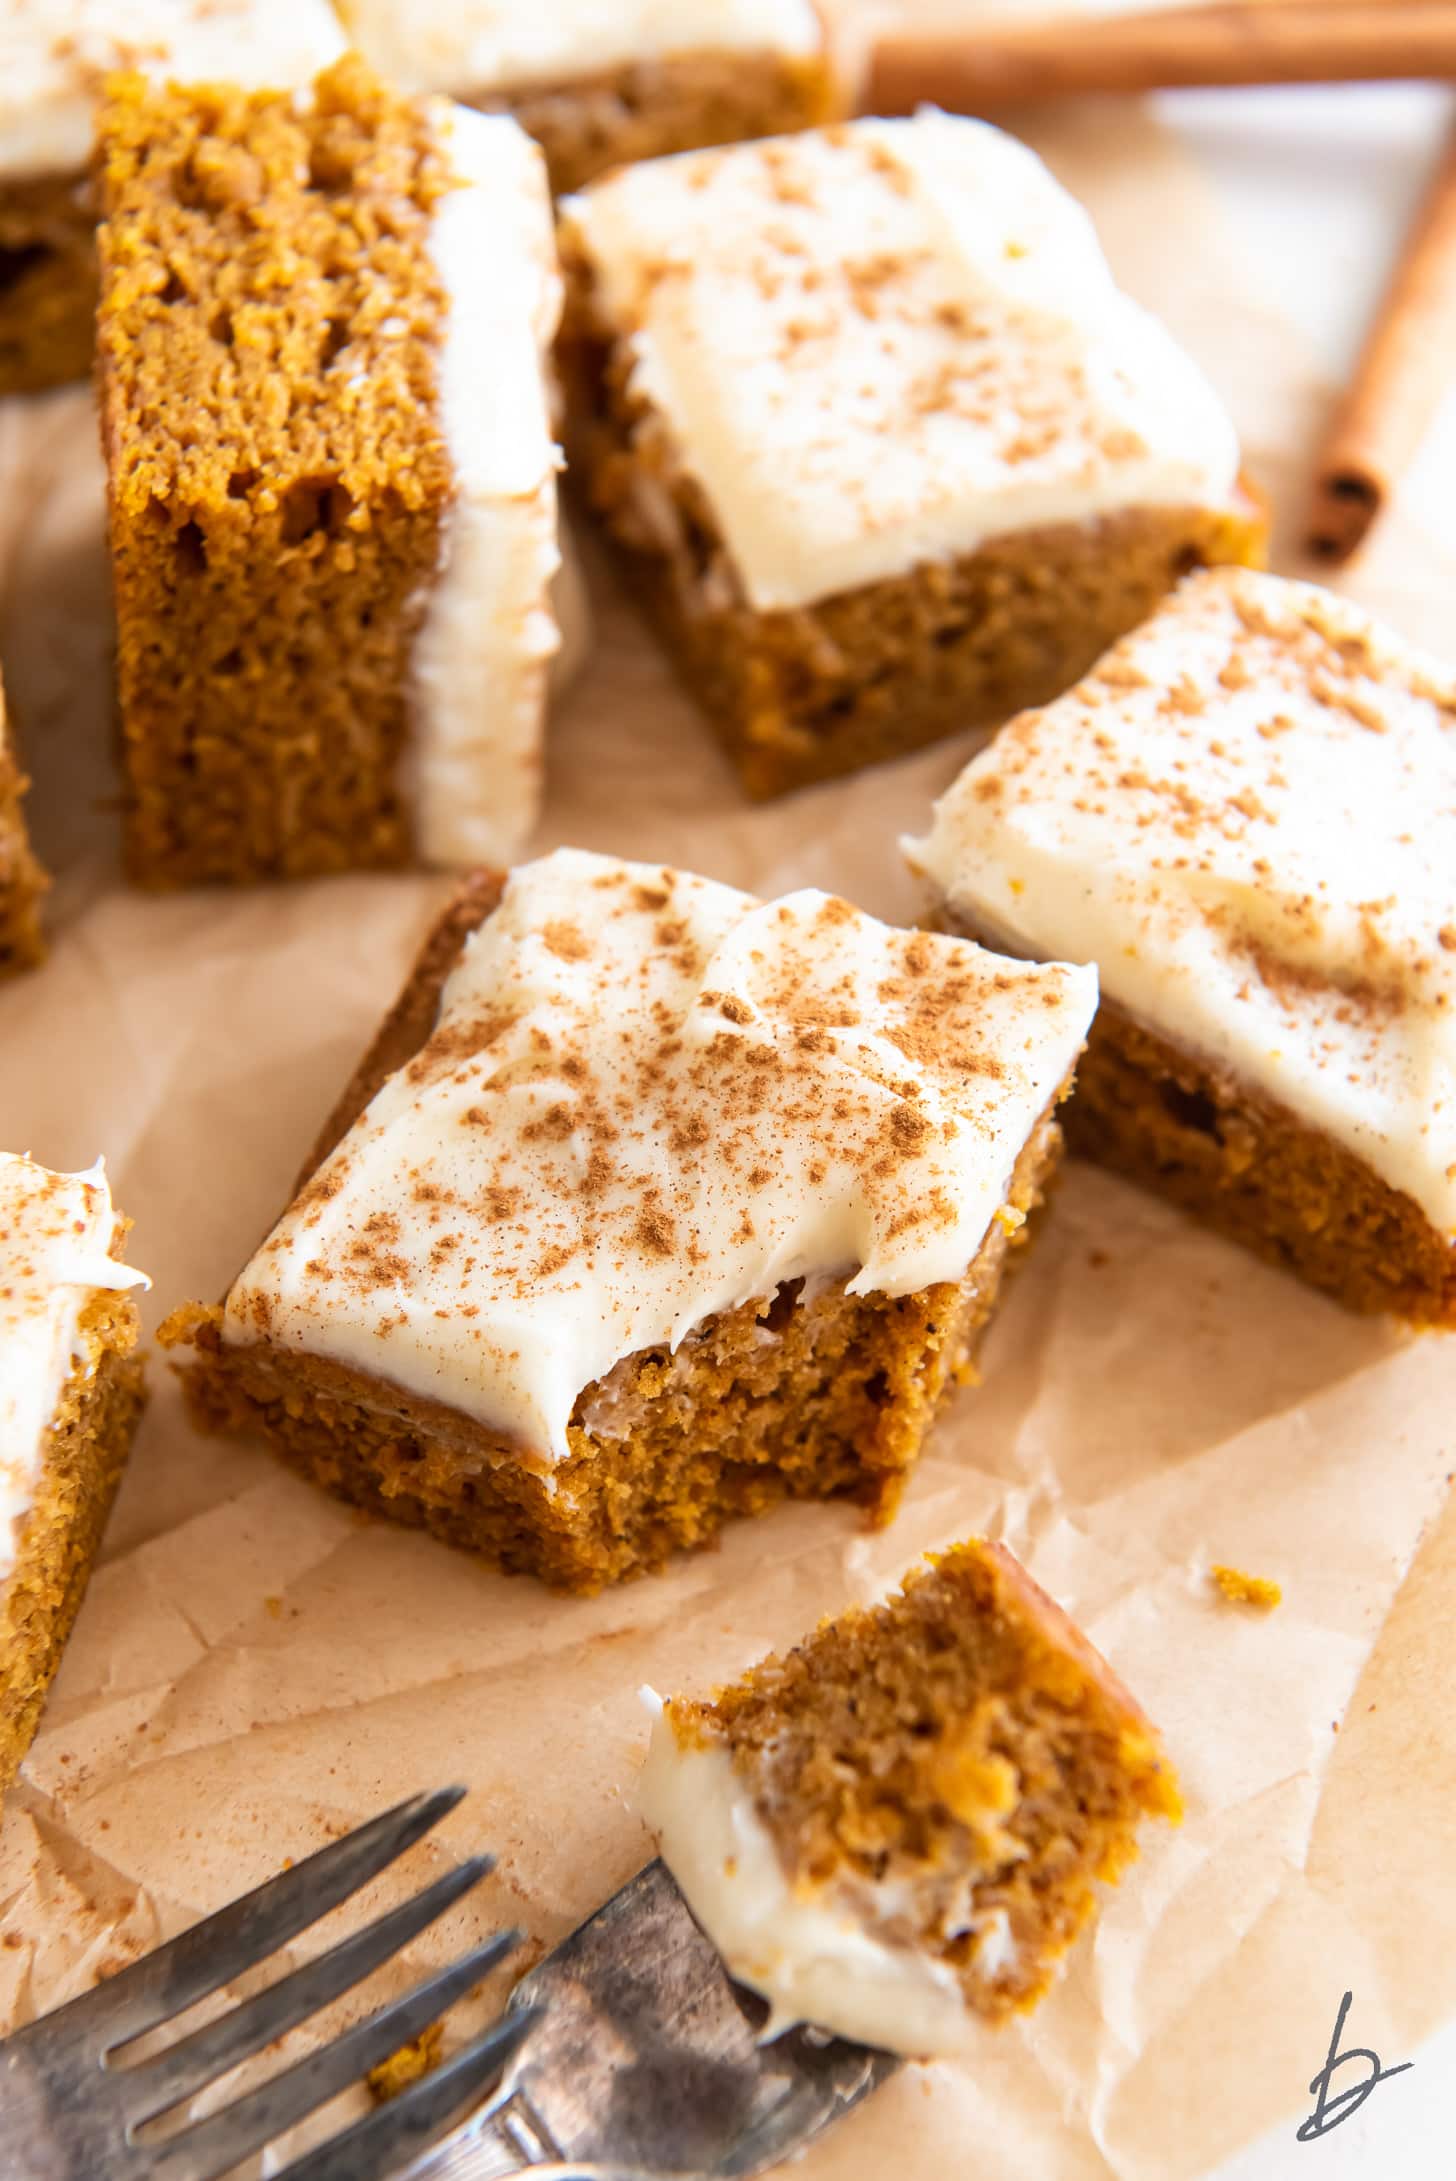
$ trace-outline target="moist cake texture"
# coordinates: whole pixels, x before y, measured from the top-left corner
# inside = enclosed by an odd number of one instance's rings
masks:
[[[1104,998],[1081,1073],[1071,1141],[1359,1309],[1391,1311],[1420,1323],[1456,1325],[1456,674],[1318,587],[1224,569],[1195,576],[1061,701],[1013,721],[939,802],[929,838],[906,848],[931,882],[944,921],[1017,951],[1094,960]]]
[[[127,1291],[146,1281],[118,1260],[128,1223],[115,1215],[102,1169],[78,1175],[52,1173],[27,1159],[0,1153],[0,1796],[27,1750],[84,1590],[142,1403],[142,1365],[135,1355],[138,1315]]]
[[[115,86],[103,118],[100,361],[131,875],[150,886],[261,879],[421,861],[460,865],[513,852],[538,808],[546,672],[556,636],[546,593],[557,563],[554,467],[543,358],[560,300],[541,156],[512,122],[389,92],[353,59],[319,77],[308,99],[212,87],[157,91],[136,76]]]
[[[973,2050],[978,2025],[1034,2006],[1097,1905],[1099,1883],[1116,1881],[1135,1855],[1140,1820],[1181,1815],[1176,1782],[1153,1728],[1102,1658],[1004,1547],[974,1540],[928,1558],[886,1603],[826,1620],[799,1648],[766,1659],[706,1704],[676,1697],[662,1709],[653,1732],[639,1803],[669,1867],[733,1974],[771,2002],[770,2035],[801,2021],[916,2058]]]
[[[1006,1254],[1048,1181],[1059,1142],[1054,1116],[1096,1001],[1089,973],[1004,962],[962,942],[887,928],[836,898],[805,891],[768,904],[694,875],[564,850],[515,872],[498,904],[495,882],[478,880],[443,922],[331,1127],[293,1205],[232,1286],[223,1311],[178,1313],[162,1338],[194,1347],[188,1389],[204,1425],[261,1430],[289,1457],[345,1495],[427,1526],[499,1563],[581,1589],[659,1564],[674,1547],[707,1543],[726,1517],[795,1496],[847,1495],[888,1516],[950,1378],[964,1369],[993,1306]]]
[[[1262,523],[1240,486],[1237,439],[1213,391],[1165,330],[1115,287],[1087,217],[1023,145],[980,122],[927,112],[909,121],[870,120],[643,165],[604,178],[562,208],[569,305],[563,347],[573,464],[690,685],[715,719],[750,792],[761,796],[897,753],[967,725],[992,722],[1064,688],[1195,563],[1258,557]]]
[[[40,962],[45,952],[37,905],[48,883],[30,847],[21,801],[25,784],[13,745],[9,742],[3,688],[0,688],[0,978]]]
[[[449,94],[469,104],[511,112],[543,147],[555,190],[573,190],[613,166],[694,147],[783,132],[829,119],[837,94],[821,24],[810,0],[618,0],[607,8],[597,0],[457,0],[340,0],[341,12],[361,52],[401,87]]]
[[[91,365],[96,304],[95,209],[88,176],[95,110],[108,72],[135,67],[158,79],[219,79],[252,86],[299,84],[340,54],[343,36],[326,0],[0,0],[0,395],[32,392],[86,375]]]

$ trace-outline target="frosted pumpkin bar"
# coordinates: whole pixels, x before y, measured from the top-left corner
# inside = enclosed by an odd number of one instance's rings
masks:
[[[554,445],[545,359],[560,300],[549,195],[539,151],[511,120],[393,92],[351,56],[296,95],[155,87],[117,78],[101,118],[99,377],[117,627],[117,670],[131,876],[152,887],[284,877],[416,861],[464,868],[516,854],[539,807],[547,673],[558,638],[548,590],[558,564]]]
[[[81,1174],[54,1173],[22,1157],[0,1153],[0,1796],[8,1786],[29,1745],[84,1591],[144,1399],[136,1309],[129,1292],[146,1280],[118,1260],[128,1223],[115,1214],[102,1168]]]
[[[961,940],[897,930],[813,890],[766,902],[693,874],[566,851],[467,887],[428,943],[397,1007],[342,1103],[295,1200],[216,1309],[176,1313],[161,1337],[195,1348],[185,1382],[203,1427],[259,1431],[295,1464],[345,1497],[565,1587],[588,1590],[710,1541],[725,1520],[794,1497],[849,1497],[888,1518],[950,1380],[969,1360],[995,1305],[1007,1252],[1045,1188],[1060,1147],[1056,1116],[1096,1001],[1092,972],[1005,962]]]
[[[96,300],[95,209],[89,180],[94,116],[105,76],[113,70],[137,67],[157,79],[219,80],[250,86],[296,87],[343,50],[342,32],[326,0],[0,0],[0,395],[35,391],[88,374],[91,360]]]
[[[1240,485],[1236,434],[1209,384],[1164,329],[1116,288],[1087,216],[1023,144],[980,122],[927,111],[910,120],[869,120],[627,168],[568,199],[561,212],[568,301],[562,349],[572,466],[691,688],[714,719],[750,793],[763,796],[896,755],[969,724],[995,722],[1068,686],[1193,564],[1259,557],[1263,524]]]
[[[1114,1882],[1137,1853],[1136,1830],[1145,1817],[1179,1818],[1177,1785],[1154,1730],[1103,1659],[1004,1547],[974,1540],[928,1558],[884,1604],[826,1619],[800,1647],[764,1660],[705,1704],[675,1697],[657,1716],[639,1804],[679,1885],[733,1975],[771,2002],[770,2036],[800,2020],[868,2044],[922,2058],[972,2050],[979,2025],[1031,2007],[1049,1987],[1070,1945],[1097,1910],[1099,1882]]]
[[[841,98],[822,25],[811,0],[610,0],[360,0],[338,0],[357,47],[401,87],[444,93],[475,106],[510,112],[542,145],[556,190],[574,189],[615,165],[694,147],[782,132],[826,120]]]
[[[1011,722],[938,803],[929,837],[906,848],[930,882],[941,921],[1019,953],[1055,952],[1098,964],[1103,1000],[1080,1075],[1071,1142],[1353,1306],[1452,1327],[1456,1317],[1456,676],[1347,603],[1314,586],[1225,569],[1194,576],[1063,699]]]

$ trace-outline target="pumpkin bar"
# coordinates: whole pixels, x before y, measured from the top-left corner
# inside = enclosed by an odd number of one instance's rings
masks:
[[[13,745],[8,738],[4,693],[0,687],[0,978],[40,962],[45,952],[38,911],[39,900],[48,883],[31,849],[21,803],[25,784]]]
[[[102,116],[100,375],[131,876],[149,887],[256,880],[416,862],[463,867],[513,853],[537,814],[547,670],[557,639],[548,590],[558,562],[553,444],[545,359],[559,303],[550,203],[539,151],[511,120],[394,94],[348,57],[302,94],[245,93],[230,88],[153,89],[139,75],[117,83]]]
[[[134,67],[156,78],[220,79],[251,86],[300,84],[340,54],[344,40],[327,0],[57,0],[5,0],[0,9],[0,395],[35,392],[88,374],[91,364],[96,303],[95,208],[89,173],[95,111],[107,73]]]
[[[1055,1117],[1096,1001],[1091,972],[1006,962],[960,940],[888,928],[835,897],[804,890],[767,903],[696,875],[562,849],[500,882],[479,877],[448,911],[328,1129],[293,1203],[215,1309],[174,1313],[161,1338],[194,1351],[183,1373],[202,1427],[259,1432],[298,1467],[349,1499],[568,1589],[591,1590],[711,1541],[725,1521],[792,1497],[847,1497],[888,1519],[948,1384],[966,1368],[993,1309],[1009,1250],[1048,1184],[1060,1143]]]
[[[510,112],[542,144],[555,190],[574,190],[612,166],[695,147],[784,132],[827,120],[840,101],[823,27],[810,0],[620,0],[605,7],[595,0],[376,0],[340,0],[340,10],[359,49],[381,72],[403,87],[447,94],[471,105]]]
[[[641,165],[602,179],[562,207],[568,299],[563,351],[573,468],[685,679],[716,724],[750,794],[761,797],[897,755],[965,726],[994,723],[1069,686],[1192,565],[1260,556],[1263,522],[1240,483],[1236,435],[1210,386],[1160,325],[1116,289],[1087,216],[1024,145],[978,121],[925,111],[911,120],[873,119]]]
[[[1195,575],[1064,698],[1012,721],[937,804],[929,837],[907,846],[946,924],[1033,957],[1049,949],[1098,965],[1104,997],[1081,1073],[1069,1141],[1349,1305],[1434,1325],[1456,1325],[1456,676],[1347,603],[1312,585],[1221,569]]]
[[[1099,1883],[1116,1881],[1136,1854],[1140,1821],[1180,1816],[1177,1784],[1154,1730],[1103,1659],[1004,1547],[974,1540],[927,1558],[885,1603],[825,1620],[799,1648],[766,1659],[705,1704],[678,1697],[661,1709],[652,1736],[639,1804],[683,1893],[733,1975],[770,2001],[769,2037],[799,2022],[917,2058],[972,2052],[980,2027],[1032,2007],[1050,1986],[1075,1938],[1097,1911]]]
[[[139,1316],[128,1292],[146,1280],[118,1260],[129,1223],[115,1214],[102,1168],[83,1174],[54,1173],[21,1157],[0,1153],[0,1796],[5,1792],[28,1747],[82,1597],[143,1402],[142,1364],[135,1353]]]

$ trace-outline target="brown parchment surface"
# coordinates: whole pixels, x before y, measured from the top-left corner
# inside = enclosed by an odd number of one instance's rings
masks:
[[[1181,2181],[1303,2106],[1342,1990],[1357,1991],[1359,2042],[1404,2054],[1456,2009],[1456,1518],[1450,1505],[1456,1346],[1351,1318],[1106,1177],[1072,1168],[987,1351],[984,1386],[957,1397],[891,1529],[867,1534],[849,1511],[801,1507],[731,1531],[720,1550],[593,1601],[566,1601],[331,1503],[256,1451],[196,1440],[157,1358],[153,1401],[78,1630],[0,1832],[0,2027],[49,2006],[401,1793],[459,1777],[473,1792],[404,1877],[487,1843],[499,1872],[359,2003],[493,1923],[520,1921],[539,1954],[635,1869],[650,1851],[630,1803],[645,1734],[638,1685],[698,1690],[895,1578],[922,1550],[978,1530],[1006,1539],[1083,1624],[1164,1727],[1187,1789],[1187,1823],[1156,1838],[1036,2018],[986,2038],[972,2065],[909,2068],[806,2158],[805,2181],[860,2174]],[[153,1281],[147,1317],[219,1291],[267,1224],[445,889],[439,880],[362,878],[264,892],[141,899],[117,883],[99,469],[87,396],[72,393],[0,411],[0,652],[36,780],[32,825],[55,878],[50,965],[0,993],[0,1143],[64,1168],[104,1155]],[[678,862],[762,891],[820,882],[892,916],[917,910],[894,846],[968,754],[966,742],[769,808],[749,809],[647,640],[588,550],[597,638],[552,730],[550,811],[540,837]],[[1330,399],[1280,319],[1250,294],[1195,178],[1140,109],[1108,106],[1026,128],[1094,212],[1119,273],[1197,352],[1237,412],[1254,475],[1297,515],[1309,444]],[[1456,534],[1422,535],[1399,508],[1351,587],[1414,636],[1449,649]],[[1286,1602],[1268,1619],[1220,1603],[1205,1576],[1212,1559],[1278,1578]]]

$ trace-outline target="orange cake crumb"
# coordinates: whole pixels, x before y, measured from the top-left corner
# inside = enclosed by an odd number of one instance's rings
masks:
[[[368,2072],[366,2078],[368,2089],[377,2102],[383,2103],[397,2096],[438,2066],[443,2047],[444,2022],[435,2022]]]
[[[1282,1588],[1276,1581],[1251,1574],[1225,1564],[1213,1564],[1210,1569],[1210,1577],[1223,1597],[1232,1603],[1250,1607],[1261,1612],[1273,1611],[1282,1602]]]

